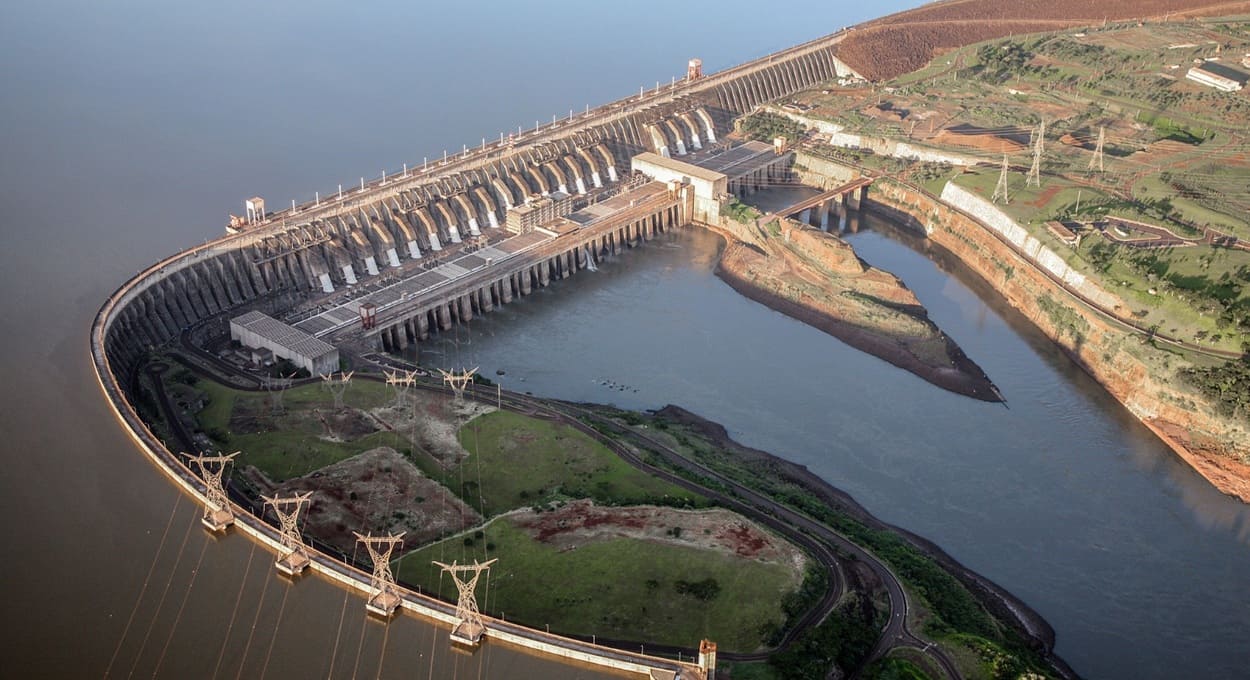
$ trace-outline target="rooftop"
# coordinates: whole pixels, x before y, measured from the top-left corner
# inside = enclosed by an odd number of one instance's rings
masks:
[[[732,180],[749,174],[766,166],[776,160],[777,155],[772,144],[755,141],[749,141],[719,153],[712,153],[707,155],[699,154],[693,157],[692,162],[702,168],[726,175]]]
[[[1194,67],[1196,70],[1203,71],[1212,75],[1228,79],[1243,85],[1250,81],[1250,75],[1236,69],[1217,62],[1210,61],[1206,61]]]
[[[680,160],[663,156],[650,152],[643,152],[633,157],[635,161],[659,167],[666,168],[692,178],[710,182],[716,182],[724,177],[723,173],[707,169],[700,165],[693,164]]]
[[[252,311],[231,320],[231,323],[244,328],[297,355],[307,357],[318,357],[335,351],[334,347],[302,330],[289,325],[258,311]]]

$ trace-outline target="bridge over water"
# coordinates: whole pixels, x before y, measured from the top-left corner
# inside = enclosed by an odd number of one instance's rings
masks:
[[[775,212],[779,217],[798,217],[799,221],[827,230],[830,218],[834,216],[845,219],[848,209],[856,211],[860,208],[868,187],[873,183],[873,177],[859,177],[837,187],[819,193]]]

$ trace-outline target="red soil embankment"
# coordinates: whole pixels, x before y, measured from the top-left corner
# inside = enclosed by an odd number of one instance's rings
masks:
[[[1105,3],[1091,3],[1086,0],[1055,0],[1044,3],[1016,0],[950,0],[891,15],[856,27],[837,47],[838,57],[870,80],[887,80],[919,69],[944,51],[987,40],[1021,34],[1060,30],[1110,21],[1178,19],[1250,13],[1250,1],[1193,0],[1182,8],[1173,0],[1115,0]]]

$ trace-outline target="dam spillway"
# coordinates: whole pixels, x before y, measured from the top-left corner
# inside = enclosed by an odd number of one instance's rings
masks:
[[[413,261],[419,264],[472,235],[500,229],[510,209],[563,187],[572,193],[616,185],[627,179],[632,154],[713,144],[730,129],[732,119],[763,103],[853,72],[834,55],[834,47],[844,34],[838,32],[717,73],[656,88],[455,156],[306,203],[275,213],[259,212],[227,236],[174,255],[140,273],[117,292],[109,314],[96,320],[103,325],[103,348],[116,372],[131,373],[150,347],[159,346],[206,319],[256,309],[281,318],[310,297],[333,294],[351,286],[372,283]]]

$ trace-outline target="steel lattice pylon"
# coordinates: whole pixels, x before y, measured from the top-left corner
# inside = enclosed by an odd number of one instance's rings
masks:
[[[1033,160],[1032,165],[1026,179],[1026,186],[1033,186],[1040,187],[1040,176],[1041,162],[1044,151],[1045,124],[1044,120],[1039,123],[1034,141]]]
[[[370,555],[373,566],[371,586],[376,592],[367,602],[366,608],[369,612],[388,618],[398,606],[400,599],[392,572],[389,565],[390,556],[395,547],[402,544],[404,533],[378,537],[362,535],[353,531],[359,542],[364,544]]]
[[[334,400],[334,407],[336,411],[343,409],[343,397],[345,392],[351,381],[354,371],[353,372],[341,373],[337,374],[337,377],[331,374],[322,374],[323,383],[332,393]]]
[[[1088,166],[1088,170],[1092,172],[1096,170],[1099,172],[1104,172],[1104,156],[1105,134],[1105,127],[1100,127],[1099,135],[1096,144],[1096,148],[1093,155],[1090,159]]]
[[[477,372],[479,368],[475,368],[457,373],[439,369],[445,384],[449,385],[453,391],[456,401],[461,401],[464,393],[467,387],[472,381],[474,376]]]
[[[286,389],[290,387],[292,379],[285,377],[278,378],[267,378],[263,380],[263,385],[270,395],[270,403],[272,412],[276,414],[284,411],[283,396]]]
[[[992,196],[992,202],[997,203],[1000,201],[1004,204],[1009,203],[1008,190],[1008,177],[1009,163],[1007,154],[1004,153],[1003,156],[1000,174],[995,190]]]
[[[297,526],[299,514],[302,508],[309,503],[313,492],[309,491],[301,495],[285,498],[262,496],[267,505],[272,506],[280,524],[281,542],[288,552],[277,560],[276,566],[282,573],[292,576],[299,574],[308,564],[310,559]]]
[[[385,371],[386,384],[392,387],[395,393],[396,399],[396,408],[402,409],[407,403],[407,396],[410,390],[416,381],[416,371],[404,371],[400,370],[395,372]]]
[[[476,586],[482,572],[498,560],[492,559],[484,563],[479,563],[475,560],[473,565],[459,565],[455,562],[449,565],[436,561],[432,563],[441,567],[443,571],[450,573],[458,589],[458,597],[456,612],[459,623],[452,629],[451,636],[454,641],[476,646],[486,628],[476,602],[475,592]],[[472,576],[464,580],[461,575],[472,571]]]
[[[201,521],[207,528],[214,532],[223,530],[233,523],[234,517],[222,482],[222,478],[226,467],[241,452],[237,451],[227,455],[220,454],[213,456],[182,454],[187,456],[190,462],[195,463],[205,484],[205,497],[206,507]]]

